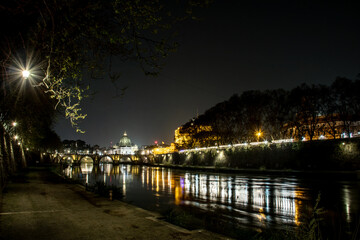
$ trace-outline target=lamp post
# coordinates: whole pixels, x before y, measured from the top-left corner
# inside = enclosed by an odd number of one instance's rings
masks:
[[[259,141],[259,140],[262,134],[261,130],[260,130],[256,132],[257,140],[258,143]]]

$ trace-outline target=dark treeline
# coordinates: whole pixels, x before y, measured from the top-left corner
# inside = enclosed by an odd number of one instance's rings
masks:
[[[357,123],[360,119],[360,80],[351,80],[346,78],[338,77],[330,86],[320,85],[311,85],[303,84],[289,91],[281,89],[261,91],[257,90],[246,91],[239,95],[234,95],[228,100],[220,103],[209,109],[197,118],[185,123],[180,129],[180,134],[184,137],[177,143],[179,148],[187,148],[240,143],[255,141],[269,141],[287,138],[314,140],[322,136],[331,139],[350,136],[360,130]]]
[[[0,192],[6,181],[6,179],[20,169],[24,168],[36,161],[41,161],[42,153],[46,151],[53,150],[61,148],[61,142],[59,137],[52,128],[56,116],[56,112],[53,107],[54,103],[43,91],[40,87],[34,88],[27,82],[23,82],[19,78],[20,83],[8,84],[1,84],[0,97],[1,98],[0,109]],[[18,87],[21,83],[23,87]]]

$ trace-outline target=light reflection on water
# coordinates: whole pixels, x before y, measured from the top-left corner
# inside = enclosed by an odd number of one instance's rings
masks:
[[[69,167],[64,170],[64,174],[71,178],[79,180],[91,186],[98,182],[102,182],[110,186],[118,187],[122,191],[124,198],[123,200],[146,209],[160,212],[175,206],[191,206],[209,212],[221,212],[223,217],[239,224],[255,227],[292,225],[293,226],[299,225],[301,217],[306,207],[312,207],[317,196],[317,191],[329,191],[320,187],[312,187],[312,181],[289,176],[269,176],[265,175],[227,174],[208,173],[191,171],[183,171],[166,168],[131,165],[121,165],[115,166],[106,163],[95,166],[91,163],[83,163],[78,167]],[[343,183],[339,183],[339,193],[333,193],[342,195],[333,200],[337,204],[341,204],[347,221],[350,222],[352,213],[358,211],[358,205],[352,206],[353,202],[350,198],[358,199],[358,188],[354,189]]]

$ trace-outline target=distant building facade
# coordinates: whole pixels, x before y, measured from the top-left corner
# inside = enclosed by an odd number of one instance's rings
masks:
[[[331,139],[347,138],[360,137],[360,121],[341,121],[338,116],[335,114],[330,116],[325,116],[321,115],[317,116],[315,120],[314,119],[308,120],[310,119],[299,121],[299,126],[291,126],[291,124],[287,124],[284,126],[286,130],[286,135],[293,139],[298,140],[306,141],[312,139],[312,140]]]
[[[130,139],[125,131],[123,135],[120,139],[118,144],[113,146],[112,153],[113,154],[130,155],[134,155],[137,150],[138,152],[138,146],[134,144],[132,144],[131,139]]]
[[[214,144],[219,138],[215,136],[215,134],[211,131],[213,131],[211,126],[200,125],[196,125],[190,124],[191,125],[186,125],[179,127],[175,130],[175,134],[174,138],[175,140],[175,144],[178,149],[183,149],[204,146],[206,141],[211,142]]]
[[[175,144],[173,143],[170,144],[172,145],[167,145],[163,144],[159,146],[155,147],[152,149],[152,153],[156,155],[161,154],[166,154],[173,153],[177,151],[176,148]]]

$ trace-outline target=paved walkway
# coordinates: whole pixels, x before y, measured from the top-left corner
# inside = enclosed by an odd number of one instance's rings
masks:
[[[158,240],[165,239],[226,239],[218,235],[202,230],[189,231],[167,223],[158,219],[158,215],[125,203],[106,199],[85,191],[83,187],[75,184],[68,184],[58,176],[50,172],[45,168],[31,168],[26,172],[13,178],[5,188],[0,200],[0,239],[35,239],[39,240],[44,239],[48,240],[65,239],[127,239],[154,239]]]

